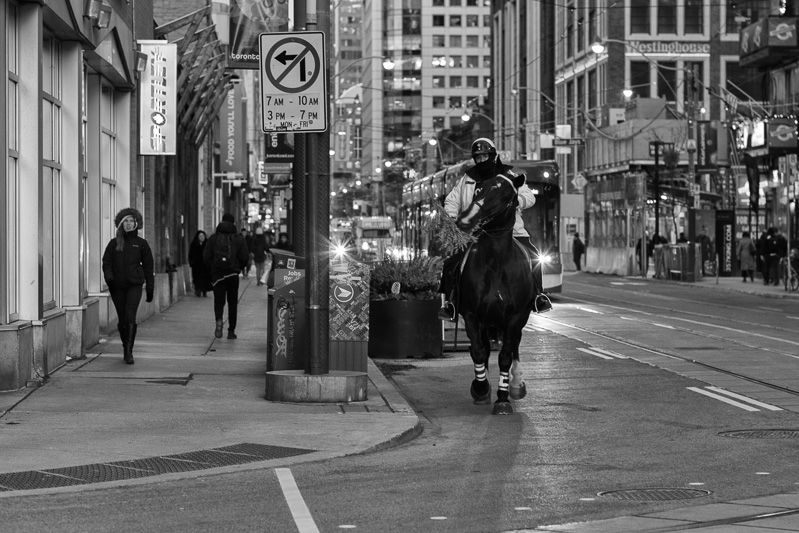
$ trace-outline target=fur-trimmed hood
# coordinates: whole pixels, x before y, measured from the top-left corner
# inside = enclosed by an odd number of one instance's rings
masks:
[[[137,229],[141,229],[143,226],[143,218],[141,214],[137,209],[128,207],[119,211],[116,216],[114,220],[115,227],[119,227],[120,223],[128,216],[132,216],[136,222],[137,226]]]

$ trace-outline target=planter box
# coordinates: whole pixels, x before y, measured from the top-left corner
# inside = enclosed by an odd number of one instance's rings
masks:
[[[370,358],[430,358],[442,356],[441,322],[437,317],[440,300],[370,300],[368,354]]]

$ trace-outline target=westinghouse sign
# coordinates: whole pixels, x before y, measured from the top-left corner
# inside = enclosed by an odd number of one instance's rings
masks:
[[[170,44],[165,41],[138,41],[141,52],[147,56],[146,67],[142,73],[139,86],[140,96],[140,143],[139,154],[144,155],[174,155],[176,151],[177,113],[176,87],[177,83],[177,44]]]

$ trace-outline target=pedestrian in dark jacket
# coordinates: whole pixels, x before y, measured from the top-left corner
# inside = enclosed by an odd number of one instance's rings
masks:
[[[190,245],[188,258],[191,269],[195,295],[206,297],[208,292],[213,290],[211,283],[211,275],[204,259],[204,250],[208,243],[207,234],[200,229],[196,234]]]
[[[226,301],[228,306],[228,339],[236,339],[238,291],[239,287],[239,274],[246,265],[249,259],[249,251],[243,236],[237,233],[233,215],[226,213],[218,225],[215,232],[209,239],[204,252],[204,259],[210,269],[214,295],[215,331],[215,338],[221,338],[223,329],[223,314]]]
[[[253,262],[252,248],[253,248],[252,242],[253,238],[249,233],[249,231],[245,228],[241,228],[241,234],[245,241],[246,246],[250,253],[247,263],[243,268],[241,273],[243,278],[248,278]]]
[[[118,329],[123,346],[124,360],[127,364],[134,364],[133,349],[137,332],[136,317],[144,286],[146,286],[146,302],[152,302],[154,295],[154,263],[151,249],[147,241],[138,235],[138,229],[143,226],[142,214],[134,208],[127,208],[120,211],[115,217],[116,237],[109,242],[102,257],[102,269],[118,318]]]
[[[265,270],[265,266],[269,251],[269,245],[266,236],[261,227],[255,229],[255,234],[252,239],[252,247],[250,251],[256,266],[257,286],[264,285],[261,280]]]
[[[579,233],[575,233],[574,236],[572,246],[573,258],[577,271],[581,271],[581,260],[582,256],[585,252],[585,246],[579,237]]]

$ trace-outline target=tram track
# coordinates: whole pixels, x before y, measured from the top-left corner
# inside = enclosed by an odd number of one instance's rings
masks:
[[[538,319],[582,332],[586,334],[658,356],[694,365],[703,369],[739,379],[791,395],[799,397],[799,390],[781,385],[770,381],[695,359],[687,356],[676,354],[670,351],[654,348],[630,339],[622,338],[606,332],[599,331],[553,318],[548,315],[538,315]],[[732,344],[739,347],[767,352],[777,355],[789,357],[793,359],[799,359],[796,354],[746,343],[731,338],[679,327],[669,326],[677,331],[724,343]],[[563,298],[588,305],[598,305],[595,301],[590,302],[569,297]],[[631,313],[642,313],[639,311],[619,306],[615,308]],[[799,346],[799,343],[768,337],[772,341],[777,340]],[[632,359],[647,364],[651,364],[633,356],[627,356]],[[546,328],[550,331],[562,335],[565,333]],[[708,327],[721,327],[711,324],[702,324]]]

